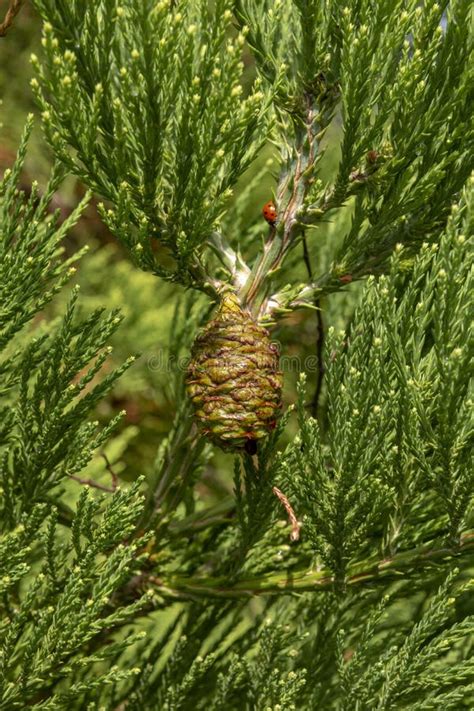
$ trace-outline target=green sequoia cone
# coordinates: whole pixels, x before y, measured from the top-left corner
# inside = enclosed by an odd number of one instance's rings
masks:
[[[256,441],[268,435],[275,426],[281,405],[282,374],[278,368],[278,350],[270,339],[268,331],[257,323],[250,313],[242,308],[236,295],[232,293],[225,293],[222,298],[215,316],[197,337],[192,350],[192,357],[187,374],[187,389],[195,408],[196,419],[203,430],[216,444],[225,449],[254,448]]]

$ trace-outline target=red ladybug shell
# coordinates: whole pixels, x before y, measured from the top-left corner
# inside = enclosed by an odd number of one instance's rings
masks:
[[[275,224],[277,217],[277,212],[276,207],[273,201],[269,201],[263,207],[262,212],[264,219],[271,225]]]

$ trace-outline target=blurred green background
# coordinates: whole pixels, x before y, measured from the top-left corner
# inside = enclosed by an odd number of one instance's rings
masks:
[[[120,477],[129,480],[151,470],[157,448],[169,429],[175,413],[167,362],[171,320],[176,304],[186,294],[181,287],[164,283],[155,277],[141,272],[131,264],[126,254],[98,217],[96,205],[101,196],[95,196],[79,223],[69,235],[65,247],[66,254],[72,254],[84,245],[89,245],[89,253],[80,261],[75,279],[81,286],[81,305],[86,311],[102,305],[109,309],[119,307],[125,319],[112,342],[113,349],[108,368],[121,363],[131,354],[140,353],[140,357],[98,409],[97,418],[104,422],[124,408],[126,414],[117,437],[107,447],[108,457]],[[29,85],[32,75],[29,58],[33,52],[41,56],[41,22],[33,8],[27,2],[22,8],[7,36],[0,39],[0,122],[0,173],[12,164],[26,116],[30,111],[38,115]],[[234,241],[246,246],[248,259],[255,253],[268,231],[261,214],[261,207],[272,196],[278,171],[278,157],[276,148],[270,143],[236,188],[230,215],[224,220],[223,229]],[[310,310],[295,312],[278,323],[272,335],[281,345],[281,352],[292,365],[285,377],[285,402],[294,402],[298,370],[309,356],[312,366],[308,376],[308,408],[312,398],[317,377],[315,359],[318,325],[316,313]],[[317,275],[324,270],[349,224],[350,206],[338,214],[337,219],[308,234],[307,239],[313,273]],[[30,145],[22,182],[25,190],[33,179],[44,185],[48,177],[52,156],[42,137],[38,116]],[[353,311],[360,289],[357,284],[321,303],[325,330],[329,327],[344,328]],[[206,491],[211,494],[231,487],[232,456],[217,452],[203,478]],[[337,164],[340,128],[336,117],[326,136],[327,149],[320,168],[323,179],[329,179]],[[65,217],[84,193],[84,187],[72,178],[68,178],[56,196],[54,205]],[[294,283],[307,279],[307,269],[300,244],[286,264],[283,282]],[[69,294],[66,289],[56,300],[45,316],[53,320],[62,313]],[[247,88],[255,75],[250,55],[245,55],[243,83]],[[95,476],[107,476],[103,460],[99,456],[90,469]],[[0,0],[0,14],[3,18],[8,2]],[[294,436],[295,422],[290,422],[287,437]]]

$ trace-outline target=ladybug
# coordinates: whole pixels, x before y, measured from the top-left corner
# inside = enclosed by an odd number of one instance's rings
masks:
[[[269,201],[263,206],[262,213],[264,218],[269,224],[273,226],[277,219],[277,210],[275,205],[273,201]]]
[[[351,274],[347,274],[339,277],[339,281],[344,284],[347,284],[352,282],[353,278]]]

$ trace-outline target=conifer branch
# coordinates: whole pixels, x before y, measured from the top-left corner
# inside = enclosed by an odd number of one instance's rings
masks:
[[[23,0],[10,0],[8,8],[4,19],[0,24],[0,37],[5,37],[7,33],[11,27],[16,16],[19,12],[23,3]]]
[[[240,580],[229,586],[219,579],[193,577],[189,578],[177,576],[161,578],[151,575],[148,579],[161,594],[177,598],[193,598],[210,597],[235,599],[263,595],[283,595],[300,592],[334,591],[336,580],[330,571],[325,569],[316,571],[306,570],[292,570],[283,575],[276,573],[265,576]],[[346,582],[347,588],[383,585],[396,581],[407,581],[418,578],[421,571],[427,574],[431,571],[437,571],[442,564],[457,564],[462,560],[468,560],[474,550],[474,531],[469,531],[462,535],[458,548],[450,548],[443,545],[436,546],[431,542],[411,550],[401,551],[391,557],[376,561],[363,561],[348,567]]]
[[[454,709],[473,707],[472,621],[468,599],[473,550],[472,390],[470,380],[474,205],[472,97],[472,1],[435,1],[189,0],[33,0],[44,21],[40,58],[33,55],[33,92],[41,111],[45,137],[58,161],[47,187],[18,190],[32,118],[21,141],[18,158],[0,179],[0,709],[6,709],[200,709]],[[137,271],[99,248],[82,267],[81,282],[93,283],[83,312],[77,286],[66,301],[54,298],[72,277],[77,256],[65,257],[62,242],[85,208],[89,193],[62,223],[50,207],[67,171],[101,197],[100,216],[126,248]],[[325,295],[324,333],[319,310],[318,371],[326,391],[316,419],[309,414],[306,380],[314,374],[313,361],[300,362],[308,341],[290,319],[281,333],[297,354],[296,408],[283,409],[280,395],[284,363],[264,326],[299,306],[319,308]],[[153,412],[153,427],[118,426],[122,412],[101,425],[95,418],[99,404],[134,360],[129,350],[154,348],[165,330],[170,334],[163,373],[141,359],[117,398],[126,401],[163,390],[167,413]],[[172,315],[168,310],[170,285],[156,294],[150,274],[185,288]],[[90,306],[96,297],[110,304],[126,299],[128,318],[118,339],[119,312]],[[276,180],[274,203],[265,205],[266,239],[256,195],[269,191],[269,178]],[[107,457],[99,461],[106,441],[111,460],[131,464],[120,485]],[[235,453],[232,493],[229,456],[214,456],[214,442]],[[255,165],[261,148],[272,141],[273,158]],[[112,366],[111,337],[125,356]],[[205,437],[194,425],[186,384]],[[128,480],[152,460],[146,476]],[[290,376],[284,396],[295,400]],[[126,292],[108,286],[127,280]],[[167,433],[160,431],[164,420],[174,419]],[[115,397],[99,413],[116,408]]]
[[[269,235],[262,254],[253,266],[252,271],[240,292],[241,300],[264,315],[266,309],[261,305],[268,293],[264,284],[280,270],[287,254],[295,245],[302,232],[302,226],[299,219],[307,193],[311,184],[316,164],[317,153],[320,139],[327,125],[321,124],[323,117],[327,120],[323,108],[318,106],[316,98],[309,94],[303,98],[305,107],[301,122],[296,123],[294,148],[288,146],[285,164],[281,173],[277,193],[278,218],[275,224],[270,226]]]

